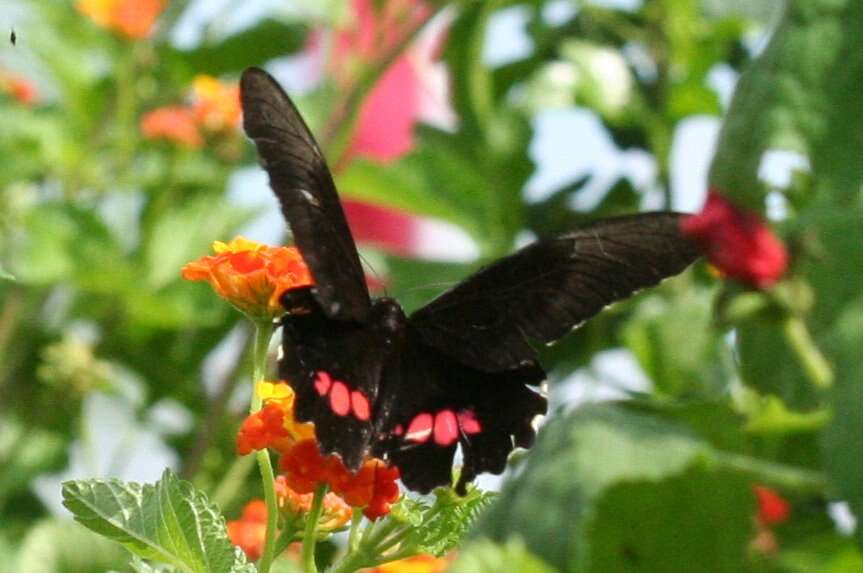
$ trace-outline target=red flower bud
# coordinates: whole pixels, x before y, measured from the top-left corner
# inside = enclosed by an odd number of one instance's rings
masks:
[[[698,244],[713,265],[726,276],[757,288],[767,288],[779,280],[787,268],[788,256],[783,244],[757,214],[743,209],[735,205],[716,190],[711,189],[704,207],[700,213],[683,218],[680,224],[681,232]]]

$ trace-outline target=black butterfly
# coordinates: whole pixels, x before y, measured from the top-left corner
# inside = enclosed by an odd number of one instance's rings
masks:
[[[347,467],[356,470],[368,454],[390,461],[400,469],[404,486],[422,493],[451,482],[453,458],[459,444],[465,457],[457,491],[481,472],[501,473],[513,448],[531,446],[535,435],[532,420],[546,411],[546,399],[534,389],[546,378],[531,343],[552,343],[611,303],[682,271],[698,257],[695,248],[679,234],[676,213],[650,213],[603,220],[560,237],[539,241],[483,269],[407,317],[398,302],[389,298],[370,300],[358,254],[325,159],[299,113],[277,82],[263,70],[250,68],[241,77],[241,95],[245,131],[254,142],[284,214],[315,281],[314,287],[289,292],[282,301],[288,312],[283,319],[283,356],[279,363],[280,376],[289,381],[296,394],[296,417],[313,423],[322,453],[338,453]]]

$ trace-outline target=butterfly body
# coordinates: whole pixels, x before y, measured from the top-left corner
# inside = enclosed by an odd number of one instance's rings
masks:
[[[453,459],[459,446],[464,458],[457,491],[481,472],[501,473],[513,448],[531,446],[535,435],[533,420],[546,411],[547,402],[537,389],[546,377],[535,351],[536,345],[555,341],[608,305],[684,270],[697,256],[697,250],[679,232],[676,213],[646,213],[604,220],[561,236],[539,241],[483,268],[408,317],[394,298],[370,299],[355,246],[330,173],[321,152],[296,108],[275,80],[264,71],[253,68],[245,71],[240,84],[246,134],[254,141],[274,191],[315,282],[313,286],[284,295],[283,344],[278,373],[294,388],[296,419],[313,423],[321,452],[338,454],[349,469],[357,470],[368,455],[396,464],[406,487],[422,492],[451,483]]]

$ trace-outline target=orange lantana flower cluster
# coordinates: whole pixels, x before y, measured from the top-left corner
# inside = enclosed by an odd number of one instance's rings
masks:
[[[279,300],[286,291],[312,285],[312,276],[296,247],[273,247],[254,242],[239,236],[229,243],[217,241],[212,245],[216,256],[205,256],[185,265],[182,270],[182,277],[188,280],[208,281],[217,293],[240,310],[255,320],[269,320],[285,314]]]
[[[132,39],[141,39],[149,37],[151,33],[156,20],[166,6],[166,0],[77,0],[75,9],[87,16],[98,25]]]
[[[267,509],[266,504],[263,500],[258,499],[248,502],[244,507],[240,519],[228,521],[226,525],[229,538],[233,544],[241,548],[250,561],[255,561],[262,555],[264,546],[267,518]]]
[[[0,92],[7,94],[23,105],[29,106],[35,104],[38,98],[38,94],[34,84],[28,80],[16,74],[4,71],[0,71]]]
[[[255,450],[270,448],[280,452],[288,451],[297,442],[314,438],[314,429],[312,424],[295,422],[293,414],[294,393],[286,383],[258,382],[256,391],[264,402],[262,408],[245,419],[238,433],[236,442],[238,455],[246,455]]]
[[[167,140],[188,148],[199,148],[203,145],[204,141],[195,119],[193,111],[187,107],[177,106],[165,106],[149,112],[141,119],[140,128],[144,137],[151,140]]]
[[[289,518],[303,515],[310,512],[314,497],[312,493],[301,494],[293,490],[288,484],[285,476],[278,476],[275,482],[275,487],[278,506],[281,512]],[[335,530],[345,525],[352,518],[352,509],[342,498],[331,491],[324,496],[322,512],[318,522],[318,531],[329,532]]]
[[[305,440],[295,444],[281,456],[280,466],[290,487],[300,493],[311,493],[321,484],[328,484],[331,490],[342,498],[351,506],[363,508],[363,512],[366,517],[373,520],[389,513],[390,507],[399,497],[399,489],[396,482],[400,476],[398,468],[389,466],[380,460],[373,458],[366,460],[357,473],[348,471],[337,456],[322,456],[315,440]]]
[[[257,412],[248,416],[242,425],[237,437],[237,451],[242,455],[264,448],[274,449],[281,454],[280,467],[283,473],[281,477],[285,486],[297,494],[312,494],[319,485],[325,484],[349,506],[362,507],[368,519],[376,519],[388,513],[391,504],[398,499],[400,492],[396,482],[399,478],[399,470],[376,459],[368,459],[356,473],[350,472],[337,456],[322,456],[315,440],[313,426],[295,421],[293,411],[293,392],[286,383],[264,383],[259,385],[258,393],[263,400],[263,407]]]
[[[145,138],[153,140],[166,140],[190,148],[200,148],[204,143],[204,134],[216,135],[233,133],[239,125],[241,116],[239,88],[236,84],[226,84],[211,76],[199,75],[194,79],[191,102],[186,105],[175,105],[162,107],[152,110],[143,116],[140,123],[141,132]]]

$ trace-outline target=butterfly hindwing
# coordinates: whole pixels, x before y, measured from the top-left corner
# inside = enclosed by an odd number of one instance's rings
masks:
[[[315,295],[323,310],[329,317],[344,320],[364,321],[370,311],[370,302],[361,265],[332,177],[317,143],[294,105],[276,81],[266,72],[257,68],[249,68],[242,75],[240,86],[244,130],[255,143],[263,166],[269,176],[271,186],[279,200],[282,211],[290,226],[294,239],[310,269],[315,282]]]
[[[545,374],[536,363],[499,373],[483,372],[460,363],[424,343],[409,328],[398,351],[392,355],[385,368],[378,405],[379,418],[376,423],[379,438],[373,446],[373,453],[390,461],[400,468],[402,482],[412,490],[427,493],[436,486],[451,485],[454,454],[460,444],[463,456],[462,469],[457,489],[464,492],[464,485],[482,472],[501,473],[512,450],[516,447],[530,447],[534,437],[533,419],[546,411],[546,399],[529,386],[536,386],[544,380]]]
[[[659,212],[607,219],[559,237],[537,242],[481,270],[414,313],[410,319],[423,341],[460,361],[482,370],[493,372],[513,368],[537,358],[530,342],[549,343],[555,341],[611,303],[629,297],[634,293],[682,271],[698,257],[696,249],[678,230],[679,214]]]
[[[279,377],[288,381],[295,393],[294,414],[298,421],[315,423],[315,437],[323,454],[337,453],[350,470],[358,469],[369,450],[373,435],[373,423],[383,365],[388,349],[385,336],[372,324],[333,320],[319,310],[307,314],[287,315],[283,320],[283,339],[282,356],[279,362]]]

